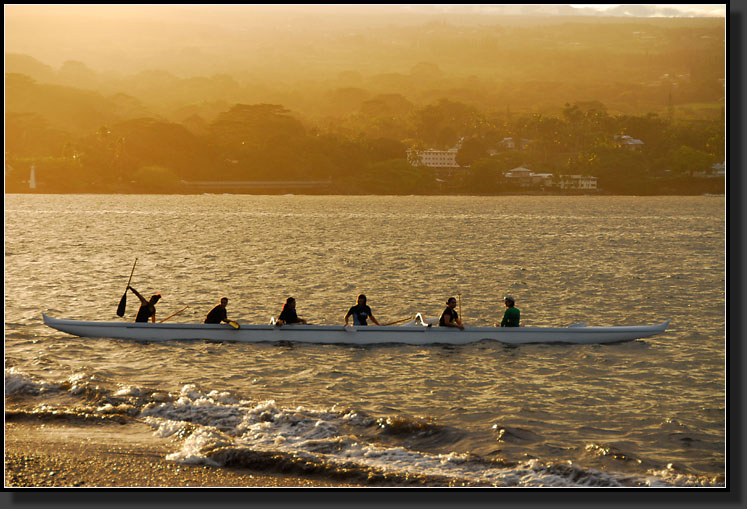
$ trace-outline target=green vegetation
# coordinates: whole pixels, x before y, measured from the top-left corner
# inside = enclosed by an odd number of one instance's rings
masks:
[[[486,194],[529,192],[502,177],[505,172],[520,165],[539,173],[592,175],[598,177],[599,192],[610,194],[695,194],[724,192],[724,179],[701,175],[725,159],[724,62],[725,49],[723,19],[580,20],[573,18],[545,21],[487,25],[432,22],[419,26],[378,26],[376,30],[326,31],[306,53],[279,37],[271,60],[259,61],[256,51],[208,76],[179,77],[176,70],[151,70],[130,75],[94,71],[81,62],[66,62],[57,70],[27,55],[6,54],[5,121],[6,192],[28,192],[29,171],[33,164],[38,187],[32,192],[161,193],[200,192],[184,182],[310,181],[327,183],[303,192],[407,194],[465,193]],[[450,148],[463,140],[456,161],[464,167],[449,174],[408,164],[407,149]],[[626,146],[619,141],[622,134],[644,141],[640,148]],[[503,139],[529,140],[525,147],[510,149]],[[273,192],[297,192],[277,185]]]

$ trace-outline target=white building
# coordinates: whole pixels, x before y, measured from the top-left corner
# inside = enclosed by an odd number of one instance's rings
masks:
[[[431,149],[419,151],[412,149],[407,149],[407,158],[411,165],[416,166],[424,166],[432,168],[451,169],[459,168],[461,166],[456,162],[456,157],[462,143],[463,138],[461,138],[455,147],[445,150],[441,150]]]
[[[597,177],[592,176],[572,175],[560,175],[556,185],[562,189],[592,190],[597,190]]]
[[[512,150],[521,150],[527,147],[531,140],[523,138],[516,140],[512,137],[508,137],[503,139],[500,143],[500,145],[507,149]]]
[[[711,173],[715,176],[725,176],[725,161],[723,162],[714,164],[711,168]]]
[[[549,173],[534,173],[531,177],[533,186],[544,187],[553,187],[553,174]]]
[[[506,179],[517,181],[521,187],[552,187],[553,183],[553,174],[549,173],[535,173],[531,170],[524,167],[517,167],[503,174]]]
[[[516,181],[523,187],[527,187],[531,185],[532,178],[533,172],[525,167],[516,167],[503,174],[505,178],[511,180]]]
[[[692,177],[703,177],[716,178],[725,176],[725,162],[717,163],[712,165],[709,169],[702,171],[692,173]]]
[[[422,151],[413,151],[411,148],[408,152],[408,160],[414,165],[425,166],[435,168],[455,168],[460,167],[456,161],[457,149],[440,150],[430,149]]]
[[[619,146],[626,148],[630,150],[639,150],[643,147],[644,143],[642,140],[633,138],[627,135],[615,135],[614,139],[618,141]]]

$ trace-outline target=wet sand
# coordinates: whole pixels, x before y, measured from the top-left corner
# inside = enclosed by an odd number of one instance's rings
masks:
[[[177,444],[153,436],[151,427],[140,423],[93,425],[75,425],[27,421],[5,423],[5,487],[246,487],[344,487],[365,486],[346,481],[340,482],[320,478],[295,476],[242,469],[219,468],[199,465],[182,465],[164,459],[166,455],[176,450]]]

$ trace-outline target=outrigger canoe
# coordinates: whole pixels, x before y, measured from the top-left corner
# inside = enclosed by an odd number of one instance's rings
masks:
[[[492,340],[507,344],[558,343],[590,344],[620,342],[644,338],[664,333],[670,320],[657,325],[590,327],[580,324],[564,327],[466,327],[462,330],[451,328],[434,326],[418,314],[415,320],[399,326],[277,325],[243,324],[237,329],[227,324],[133,323],[84,321],[54,318],[43,314],[44,323],[50,327],[69,334],[82,337],[128,339],[145,341],[206,340],[244,342],[296,342],[334,344],[380,344],[387,343],[421,345],[432,344],[448,344],[457,345],[486,340]]]

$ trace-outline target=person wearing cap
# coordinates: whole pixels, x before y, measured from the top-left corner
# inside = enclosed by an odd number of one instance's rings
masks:
[[[460,330],[464,330],[461,319],[458,316],[456,309],[457,301],[454,297],[450,297],[447,301],[447,306],[441,316],[439,320],[439,326],[452,327],[456,327],[460,329]]]
[[[503,299],[506,306],[506,310],[503,317],[499,327],[520,327],[520,313],[519,309],[515,307],[515,302],[514,298],[510,296],[507,296]],[[496,327],[500,324],[495,324]]]
[[[128,285],[128,289],[130,290],[139,298],[141,305],[138,311],[135,321],[138,322],[147,322],[150,317],[153,324],[156,321],[155,316],[156,312],[155,305],[161,298],[161,294],[157,293],[151,296],[149,300],[147,300],[143,297],[132,287]]]

